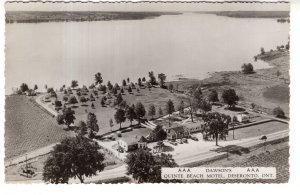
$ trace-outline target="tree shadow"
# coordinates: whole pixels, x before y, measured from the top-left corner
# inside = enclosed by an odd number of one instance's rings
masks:
[[[236,107],[228,107],[224,109],[227,110],[238,112],[242,112],[246,110],[245,109],[240,107],[234,106]]]
[[[78,108],[78,106],[74,105],[70,107],[74,108]]]
[[[174,148],[170,146],[165,146],[162,148],[162,152],[170,152],[174,151]]]
[[[235,154],[241,156],[242,154],[246,154],[250,153],[250,150],[247,148],[241,146],[235,145],[229,145],[224,147],[220,146],[221,147],[216,149],[210,150],[218,153],[225,152],[227,152],[231,154]]]
[[[88,105],[87,104],[83,104],[80,106],[84,107],[88,107]]]

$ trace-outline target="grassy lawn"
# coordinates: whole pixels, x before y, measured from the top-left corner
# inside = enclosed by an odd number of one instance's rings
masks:
[[[243,139],[252,137],[256,137],[268,134],[277,132],[279,131],[288,129],[288,125],[287,124],[275,121],[271,121],[273,122],[269,122],[261,124],[248,127],[241,128],[234,131],[235,139]],[[233,136],[233,131],[229,131],[229,136],[228,134],[227,140],[232,140]]]
[[[289,102],[289,97],[290,99],[289,92],[289,86],[282,85],[278,85],[276,86],[275,86],[268,88],[264,91],[263,96],[266,98],[280,102]]]
[[[99,135],[100,134],[106,133],[112,130],[119,130],[119,124],[115,124],[114,115],[117,109],[108,105],[104,107],[101,106],[101,100],[104,95],[99,91],[99,97],[94,100],[93,102],[89,101],[83,105],[79,103],[72,105],[67,106],[72,106],[75,111],[75,115],[76,119],[74,124],[77,125],[79,121],[86,121],[87,117],[87,113],[90,112],[95,113],[97,118],[100,129]],[[174,102],[175,110],[181,100],[185,100],[185,95],[173,93],[165,89],[159,88],[151,88],[150,92],[148,88],[144,89],[141,88],[139,94],[134,88],[132,94],[129,94],[126,89],[125,92],[122,96],[125,101],[126,101],[128,105],[135,104],[138,102],[142,102],[144,104],[146,111],[146,116],[149,120],[151,118],[147,114],[148,108],[150,104],[154,104],[156,108],[157,115],[154,117],[158,117],[158,110],[160,106],[164,112],[166,103],[170,98]],[[131,124],[127,119],[122,125],[122,127],[127,127]],[[62,100],[64,94],[58,91],[58,100]],[[114,122],[114,126],[111,128],[109,125],[109,121],[111,118]],[[72,95],[75,95],[79,102],[79,99],[74,90]],[[91,93],[91,89],[90,92],[85,97],[89,98]],[[92,102],[96,108],[92,108],[91,106]],[[54,105],[48,105],[53,109],[54,109]],[[112,100],[113,101],[115,97],[113,97]],[[137,124],[134,121],[133,124]]]
[[[63,130],[62,126],[59,126],[54,118],[53,118],[47,113],[38,107],[26,96],[21,96],[15,95],[13,96],[7,96],[5,106],[5,158],[8,159],[25,153],[60,141],[64,138],[72,135],[74,133]]]

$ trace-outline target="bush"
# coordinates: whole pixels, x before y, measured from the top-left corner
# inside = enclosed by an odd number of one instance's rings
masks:
[[[281,109],[283,108],[277,107],[273,109],[273,113],[276,117],[281,118],[285,118],[285,114],[283,110]]]
[[[250,63],[246,64],[243,64],[242,68],[242,72],[245,74],[250,74],[254,72],[254,69],[252,64]]]

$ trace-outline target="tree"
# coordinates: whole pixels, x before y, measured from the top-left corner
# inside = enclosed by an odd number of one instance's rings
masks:
[[[69,104],[73,104],[74,107],[74,104],[78,103],[78,101],[74,95],[72,95],[71,97],[70,95],[68,102]]]
[[[114,124],[112,119],[109,120],[109,125],[111,129],[112,132],[112,128]]]
[[[97,172],[102,172],[105,166],[103,162],[104,160],[104,156],[100,151],[99,153],[100,148],[98,144],[82,136],[73,137],[64,139],[61,143],[56,145],[50,153],[50,155],[46,161],[44,165],[43,172],[43,179],[45,182],[56,183],[68,183],[68,179],[77,177],[81,183],[84,183],[84,177],[90,177],[97,174]]]
[[[157,83],[156,79],[154,75],[154,73],[155,72],[151,71],[150,70],[149,75],[150,80],[149,80],[152,85],[156,85]]]
[[[170,83],[168,87],[169,91],[171,91],[171,93],[174,89],[174,87],[172,83]]]
[[[27,91],[28,89],[29,91],[29,88],[27,84],[26,83],[22,83],[20,86],[21,93],[22,91],[23,93]]]
[[[148,114],[153,120],[153,116],[157,115],[156,114],[156,109],[154,105],[152,104],[151,103],[148,110]]]
[[[91,130],[90,131],[94,134],[99,131],[99,127],[97,123],[97,119],[95,114],[90,112],[89,112],[87,116],[87,120],[86,125],[87,123],[87,128]]]
[[[147,150],[140,149],[127,155],[127,157],[125,161],[127,165],[127,174],[132,176],[139,183],[158,183],[163,181],[161,177],[161,167],[174,167],[178,166],[175,162],[175,161],[170,154],[166,155],[167,154],[162,154],[154,156]]]
[[[254,73],[254,69],[252,64],[250,63],[246,64],[243,64],[241,68],[242,68],[242,72],[245,74],[250,74]]]
[[[106,106],[105,105],[105,103],[104,96],[101,100],[101,102],[100,102],[102,107]]]
[[[122,94],[120,92],[117,96],[116,100],[116,104],[119,105],[123,100]]]
[[[119,108],[125,110],[127,107],[128,106],[125,100],[124,100],[119,104]]]
[[[66,103],[68,101],[68,97],[69,96],[65,95],[64,94],[63,99]]]
[[[62,114],[58,114],[56,118],[56,120],[59,125],[63,125],[64,123],[64,116]]]
[[[171,118],[171,114],[174,112],[175,112],[174,104],[173,104],[172,100],[169,99],[166,105],[166,111],[169,116],[168,119],[169,117],[169,128],[171,125],[171,120],[170,122]]]
[[[161,117],[163,115],[163,111],[161,107],[160,106],[158,112]]]
[[[234,89],[228,89],[224,91],[223,92],[222,97],[224,102],[231,108],[231,107],[235,107],[235,106],[239,100],[239,98],[236,93]]]
[[[128,85],[130,82],[130,78],[128,76],[127,81]]]
[[[120,87],[118,83],[115,83],[114,89],[115,88],[116,90],[120,90]]]
[[[113,86],[110,81],[108,81],[107,86],[108,89],[111,90],[112,90]]]
[[[130,85],[128,88],[128,92],[131,93],[132,93],[132,89]]]
[[[95,84],[93,82],[89,87],[89,89],[95,89]]]
[[[95,74],[95,82],[96,86],[97,84],[101,85],[103,81],[102,76],[100,72],[99,72]]]
[[[98,89],[104,93],[102,94],[106,93],[107,89],[106,85],[100,85]]]
[[[82,105],[87,102],[87,98],[86,100],[85,96],[81,96],[80,99],[80,103],[81,101]]]
[[[260,52],[261,50],[261,55],[264,55],[265,53],[265,51],[263,47],[261,47]]]
[[[124,91],[123,86],[120,91],[121,94],[124,94]]]
[[[90,101],[95,101],[95,99],[93,95],[94,94],[90,94]]]
[[[208,99],[209,101],[215,103],[213,102],[218,102],[219,101],[218,94],[216,90],[211,90],[208,96]]]
[[[34,85],[34,90],[37,90],[38,88],[37,84]]]
[[[79,135],[80,135],[84,136],[87,132],[88,128],[87,130],[87,126],[85,122],[84,121],[80,121],[77,128],[78,130]]]
[[[149,139],[152,141],[156,142],[157,141],[161,141],[166,139],[167,135],[166,131],[163,129],[161,125],[157,125],[153,131],[152,130],[149,136]]]
[[[161,74],[158,74],[159,83],[162,88],[165,86],[166,75],[163,73],[159,73]]]
[[[72,80],[71,83],[71,88],[73,88],[73,89],[77,87],[78,87],[78,81],[74,80]]]
[[[288,50],[289,50],[290,46],[290,42],[289,42],[285,45],[285,49]]]
[[[143,82],[146,82],[146,78],[144,76],[142,79]]]
[[[204,100],[202,100],[200,104],[200,107],[199,108],[205,113],[212,110],[212,106],[208,101]]]
[[[138,84],[141,88],[142,84],[141,78],[138,78]]]
[[[281,118],[285,118],[285,114],[281,107],[277,107],[273,109],[273,113],[276,117]]]
[[[138,102],[135,107],[135,112],[138,119],[138,122],[139,126],[141,122],[141,118],[145,116],[146,113],[144,105],[140,102]]]
[[[62,111],[63,114],[57,116],[57,120],[58,124],[63,124],[67,125],[68,129],[72,123],[73,124],[74,124],[74,120],[76,119],[74,115],[75,115],[75,111],[70,108],[64,107]]]
[[[135,108],[134,103],[133,105],[128,107],[126,110],[126,115],[125,113],[126,118],[130,121],[130,126],[132,126],[132,122],[136,117]]]
[[[178,105],[178,109],[177,109],[181,115],[182,114],[184,113],[184,101],[181,100],[180,104]]]
[[[118,109],[115,114],[114,116],[115,118],[116,123],[119,123],[120,125],[120,130],[121,128],[121,123],[125,121],[126,119],[125,115],[125,111],[122,109]]]
[[[51,87],[49,88],[47,88],[47,93],[55,93],[54,89]]]
[[[62,105],[61,101],[57,100],[56,99],[54,103],[55,107],[61,107]]]
[[[231,117],[217,112],[212,112],[214,113],[209,113],[203,116],[203,119],[205,123],[205,131],[206,135],[213,135],[216,141],[216,146],[218,146],[218,139],[221,137],[223,137],[228,134],[228,125],[230,121]]]
[[[127,80],[123,79],[122,84],[124,87],[127,85],[126,81]]]

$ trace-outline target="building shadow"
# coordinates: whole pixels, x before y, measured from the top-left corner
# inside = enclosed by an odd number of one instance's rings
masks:
[[[235,145],[229,145],[224,147],[220,146],[221,147],[216,149],[210,150],[218,153],[225,152],[227,152],[231,154],[241,155],[240,156],[243,154],[247,154],[250,153],[250,150],[247,148],[241,146]]]

